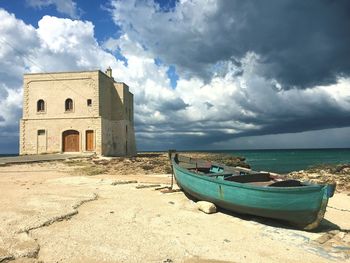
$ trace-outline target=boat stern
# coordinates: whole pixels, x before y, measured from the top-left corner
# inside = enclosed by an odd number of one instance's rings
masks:
[[[327,195],[328,198],[334,197],[333,196],[335,192],[336,187],[336,183],[332,184],[328,184],[327,187],[327,191],[326,189]]]

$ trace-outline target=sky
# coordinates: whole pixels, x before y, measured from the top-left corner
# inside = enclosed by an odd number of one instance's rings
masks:
[[[22,115],[23,73],[105,69],[111,66],[115,80],[127,83],[134,96],[136,142],[139,151],[177,149],[182,150],[217,149],[337,148],[350,146],[350,0],[310,0],[306,1],[284,0],[261,1],[257,0],[130,0],[126,1],[118,0],[0,0],[0,153],[18,153],[19,121]]]

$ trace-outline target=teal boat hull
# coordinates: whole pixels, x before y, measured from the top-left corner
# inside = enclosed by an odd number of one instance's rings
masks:
[[[265,187],[228,181],[223,180],[222,176],[204,176],[188,170],[180,166],[173,160],[172,162],[175,178],[178,185],[185,192],[199,200],[203,200],[211,202],[223,208],[234,212],[282,220],[304,229],[309,230],[316,228],[324,216],[329,197],[328,189],[327,185],[310,184],[306,186],[294,187]]]

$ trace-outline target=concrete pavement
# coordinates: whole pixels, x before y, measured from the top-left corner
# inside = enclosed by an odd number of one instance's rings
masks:
[[[76,158],[81,158],[93,156],[94,154],[89,153],[85,154],[77,153],[66,153],[62,154],[52,154],[24,155],[18,156],[0,157],[0,165],[20,163],[29,163],[34,162],[51,161],[62,160]]]

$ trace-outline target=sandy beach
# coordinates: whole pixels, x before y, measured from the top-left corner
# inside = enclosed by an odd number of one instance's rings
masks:
[[[209,215],[198,211],[194,201],[188,198],[183,192],[161,193],[156,185],[165,186],[170,184],[171,178],[165,154],[156,158],[142,157],[134,159],[117,159],[79,160],[57,161],[27,164],[14,164],[0,167],[0,262],[190,262],[350,262],[350,196],[348,191],[337,192],[330,200],[325,217],[318,229],[313,232],[300,231],[277,221],[249,216],[233,214],[222,211]],[[141,185],[153,187],[136,188]],[[158,170],[153,170],[156,165]]]

